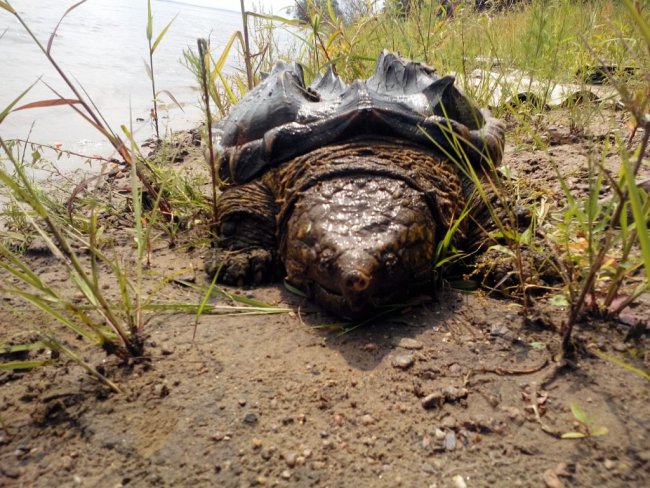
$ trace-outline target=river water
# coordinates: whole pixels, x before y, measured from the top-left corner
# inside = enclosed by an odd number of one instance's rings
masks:
[[[76,80],[90,96],[114,131],[118,132],[121,124],[132,125],[137,138],[143,140],[155,134],[150,117],[152,93],[144,62],[149,57],[146,33],[148,3],[144,0],[88,0],[69,14],[58,29],[51,52],[65,72]],[[160,94],[161,133],[168,128],[176,130],[196,126],[200,118],[198,83],[190,70],[181,64],[184,49],[191,47],[196,51],[196,38],[209,36],[213,50],[218,55],[232,34],[241,28],[240,12],[193,5],[188,1],[153,0],[152,5],[154,20],[154,39],[172,18],[176,18],[154,54],[154,65],[157,90],[168,90],[179,101],[183,109],[179,109],[166,94]],[[31,84],[40,79],[19,105],[39,100],[56,98],[45,82],[66,97],[73,97],[45,57],[14,16],[0,8],[0,78],[2,85],[0,92],[0,111]],[[0,125],[0,134],[4,139],[17,138],[30,140],[88,154],[110,155],[110,148],[98,132],[67,106],[30,109],[13,113]],[[45,46],[60,17],[76,0],[10,0],[11,4],[20,14]],[[240,62],[235,55],[230,57],[228,70],[234,70]],[[62,164],[79,164],[62,160]],[[240,3],[233,0],[233,8]]]

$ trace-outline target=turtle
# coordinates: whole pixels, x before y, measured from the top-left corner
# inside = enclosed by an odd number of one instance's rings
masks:
[[[372,76],[346,83],[331,66],[307,87],[302,65],[278,60],[266,78],[252,90],[213,129],[213,143],[219,155],[217,173],[223,185],[217,203],[216,242],[205,263],[206,271],[222,283],[239,286],[257,285],[283,279],[324,309],[344,318],[360,318],[430,288],[435,274],[436,247],[448,232],[457,248],[469,252],[477,248],[487,211],[478,204],[470,174],[486,175],[503,159],[504,123],[479,107],[454,86],[454,76],[438,76],[432,67],[385,50],[379,56]],[[471,218],[461,218],[464,212],[470,212]]]

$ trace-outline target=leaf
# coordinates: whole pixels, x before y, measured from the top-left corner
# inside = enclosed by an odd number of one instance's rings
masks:
[[[0,363],[0,371],[5,371],[26,369],[30,369],[55,363],[55,360],[35,360],[31,361],[17,361],[4,363]]]
[[[148,77],[150,81],[153,79],[153,74],[151,68],[147,62],[143,58],[143,64],[144,62],[146,72]]]
[[[584,433],[578,432],[568,432],[561,435],[562,440],[563,439],[578,439],[587,437]]]
[[[177,106],[181,111],[185,111],[184,110],[180,103],[173,95],[171,92],[165,89],[166,90],[162,90],[157,93],[156,95],[157,97],[159,93],[163,93],[170,97],[170,98]]]
[[[2,8],[13,14],[16,14],[16,12],[11,6],[4,2],[1,2],[0,0],[0,8]]]
[[[567,307],[570,305],[569,301],[565,295],[563,294],[557,294],[552,297],[549,301],[550,304],[554,306],[561,307]]]
[[[494,250],[512,257],[514,258],[515,257],[515,253],[510,249],[506,246],[502,245],[494,245],[489,247],[490,250]]]
[[[622,158],[629,199],[635,223],[639,231],[637,234],[642,253],[646,277],[650,283],[650,234],[645,230],[646,224],[646,220],[641,199],[640,190],[635,181],[635,177],[632,164],[625,153]]]
[[[575,418],[575,419],[584,424],[588,424],[590,422],[586,413],[579,405],[575,404],[571,404],[570,406],[571,410],[572,413]]]
[[[40,79],[40,77],[26,89],[7,106],[0,114],[0,124],[3,121],[12,110],[12,109],[33,87]]]
[[[608,428],[605,426],[598,426],[591,430],[590,435],[592,437],[596,437],[603,436],[608,434]]]
[[[593,353],[600,358],[623,368],[647,380],[650,380],[650,372],[646,370],[640,369],[633,366],[622,360],[610,355],[606,354],[599,350],[594,348],[589,348],[589,351]]]
[[[68,8],[60,19],[50,37],[47,46],[46,51],[49,56],[50,53],[54,38],[59,27],[65,17],[73,10],[88,0],[82,0]]]
[[[146,31],[146,37],[150,43],[153,36],[153,26],[151,6],[151,0],[148,0],[147,24]]]
[[[156,39],[151,49],[151,53],[152,55],[155,51],[158,45],[162,40],[167,31],[178,15],[177,13],[170,21],[167,25],[161,32]]]
[[[37,341],[37,342],[25,344],[19,344],[11,346],[7,346],[3,344],[0,344],[0,354],[11,354],[42,349],[48,347],[41,341]]]
[[[284,283],[285,288],[290,292],[301,297],[306,298],[307,296],[305,293],[290,284],[285,280]]]
[[[50,107],[64,105],[71,105],[83,103],[77,99],[68,99],[60,98],[58,99],[50,99],[33,102],[23,105],[12,110],[12,112],[34,108]]]

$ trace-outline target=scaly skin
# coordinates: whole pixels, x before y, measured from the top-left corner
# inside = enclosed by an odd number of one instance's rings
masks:
[[[219,281],[234,284],[251,284],[276,279],[284,266],[287,281],[302,290],[326,309],[345,317],[359,317],[382,305],[394,303],[432,280],[436,245],[465,207],[469,187],[453,164],[422,149],[393,141],[364,140],[321,148],[287,162],[253,183],[233,187],[224,191],[219,201],[222,244],[206,267],[213,273],[221,268]],[[454,237],[461,243],[467,236],[467,225],[464,221]],[[274,212],[276,224],[275,242],[271,242],[269,231]]]

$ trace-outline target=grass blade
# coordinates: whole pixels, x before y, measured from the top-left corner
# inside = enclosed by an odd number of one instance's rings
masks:
[[[12,110],[12,112],[29,109],[35,108],[50,107],[64,105],[68,105],[81,104],[82,102],[77,99],[70,99],[60,98],[58,99],[50,99],[33,102],[23,105]]]
[[[68,8],[60,19],[52,33],[49,38],[46,50],[47,54],[50,54],[51,48],[58,29],[60,25],[66,16],[73,10],[88,0],[82,0]]]
[[[151,53],[152,55],[155,51],[159,43],[160,43],[170,27],[176,18],[177,18],[178,14],[176,14],[161,32],[156,39],[151,49]]]

